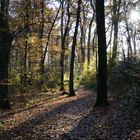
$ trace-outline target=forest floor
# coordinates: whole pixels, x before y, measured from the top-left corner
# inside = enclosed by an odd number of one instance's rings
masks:
[[[103,108],[94,107],[96,96],[96,94],[91,91],[86,90],[81,86],[76,92],[76,96],[72,97],[67,97],[67,95],[60,95],[55,97],[28,108],[16,110],[6,113],[4,115],[0,114],[0,140],[60,140],[127,140],[140,140],[140,119],[138,116],[139,114],[135,112],[131,114],[125,111],[123,100],[113,100],[112,97],[109,97],[110,106]]]

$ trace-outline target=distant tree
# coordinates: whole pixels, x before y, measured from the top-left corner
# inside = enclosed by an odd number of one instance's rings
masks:
[[[57,22],[58,15],[60,11],[61,7],[61,3],[60,5],[53,20],[52,21],[51,27],[50,28],[48,32],[47,38],[47,42],[45,46],[45,47],[41,61],[41,70],[42,76],[44,73],[45,63],[46,57],[47,51],[48,53],[48,48],[51,37],[52,32],[55,26],[56,20]]]
[[[24,26],[26,27],[24,33],[25,40],[24,49],[24,63],[23,61],[24,69],[24,73],[23,80],[24,78],[23,83],[26,88],[27,84],[27,73],[28,63],[27,65],[28,57],[27,59],[28,55],[29,46],[28,43],[28,37],[30,32],[29,23],[29,18],[30,16],[29,11],[30,5],[30,1],[27,0],[23,2],[27,3],[26,4],[25,12],[24,21]]]
[[[92,0],[90,2],[91,9],[92,7],[93,14],[89,24],[89,25],[88,29],[89,27],[88,31],[88,35],[87,48],[87,54],[88,66],[90,64],[91,56],[91,35],[92,25],[94,21],[95,17],[95,5]],[[94,52],[93,51],[93,53],[94,53]]]
[[[40,7],[41,11],[40,9],[41,16],[41,20],[39,28],[39,34],[38,32],[39,39],[43,39],[44,30],[45,18],[45,13],[44,15],[45,7],[45,2],[46,1],[42,0],[40,2]],[[44,71],[42,70],[44,70],[44,66],[43,65],[45,64],[42,63],[43,59],[43,44],[40,45],[41,51],[41,55],[40,68],[41,75],[42,75]]]
[[[125,27],[126,25],[125,29],[126,27],[127,37],[128,51],[127,50],[128,55],[127,53],[128,61],[131,56],[132,56],[133,52],[132,47],[132,43],[131,45],[132,39],[131,41],[132,36],[130,32],[129,21],[128,23],[128,18],[127,14],[129,9],[128,6],[129,8],[129,4],[127,4],[124,0],[123,4],[124,16]]]
[[[86,26],[86,16],[85,9],[85,5],[83,4],[81,8],[81,13],[80,18],[81,16],[80,21],[80,45],[81,51],[82,65],[85,61],[85,58],[86,46],[85,47],[86,43],[85,45],[86,39],[86,28],[85,30]]]
[[[96,17],[97,27],[98,43],[98,67],[97,84],[97,97],[95,106],[106,106],[108,105],[107,96],[107,60],[106,43],[105,26],[105,22],[104,5],[104,0],[96,0]]]
[[[112,25],[114,29],[114,37],[113,44],[112,57],[110,59],[110,64],[109,62],[111,68],[114,64],[115,64],[117,60],[118,46],[118,30],[119,32],[118,28],[119,24],[120,12],[121,0],[113,0],[113,10],[112,21]]]

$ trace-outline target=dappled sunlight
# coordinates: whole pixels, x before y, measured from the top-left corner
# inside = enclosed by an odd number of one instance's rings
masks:
[[[129,136],[131,139],[139,140],[140,136],[140,129],[135,129],[137,130],[132,131]]]
[[[54,132],[58,131],[60,134],[58,132],[59,136],[62,132],[71,131],[76,123],[77,121],[77,123],[89,112],[92,107],[93,102],[91,102],[91,98],[95,99],[94,98],[93,95],[95,95],[91,92],[83,90],[85,89],[80,89],[78,92],[77,96],[66,98],[66,96],[61,96],[62,98],[61,100],[49,101],[49,103],[45,103],[30,110],[26,110],[22,112],[10,116],[4,121],[5,127],[4,125],[5,130],[4,134],[8,134],[9,136],[12,135],[15,137],[18,137],[15,135],[20,135],[16,133],[20,133],[20,130],[27,131],[27,135],[22,137],[28,137],[28,134],[32,132],[32,136],[34,133],[34,137],[37,137],[35,132],[42,133],[42,130],[46,131],[47,135],[50,135],[50,137],[55,137],[56,135]],[[44,133],[44,136],[42,134],[42,137],[47,136]],[[17,132],[13,134],[13,132]],[[87,108],[84,107],[87,106]]]

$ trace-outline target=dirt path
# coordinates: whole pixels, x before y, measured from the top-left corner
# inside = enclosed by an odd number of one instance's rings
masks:
[[[4,120],[4,126],[1,128],[0,137],[1,140],[23,140],[21,139],[28,140],[85,140],[120,140],[127,139],[130,132],[129,127],[129,121],[128,117],[122,107],[121,102],[112,102],[110,106],[106,108],[94,108],[93,106],[95,102],[95,94],[80,87],[77,92],[77,96],[67,98],[66,96],[61,96],[46,103],[39,105],[34,108],[17,113],[10,116]]]

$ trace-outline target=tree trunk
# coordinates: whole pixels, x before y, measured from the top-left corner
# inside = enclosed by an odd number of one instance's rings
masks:
[[[127,19],[125,21],[127,34],[129,36],[127,36],[128,50],[128,60],[131,55],[132,57],[133,51],[132,50],[131,39],[129,27]]]
[[[131,39],[129,26],[128,21],[127,17],[128,18],[127,16],[128,8],[125,1],[124,0],[123,6],[124,4],[123,9],[124,7],[124,13],[125,23],[127,35],[127,39],[128,49],[127,54],[128,52],[127,57],[129,62],[129,60],[130,54],[131,56],[133,52],[132,51]]]
[[[10,105],[8,97],[8,67],[9,59],[10,49],[11,43],[10,43],[6,43],[6,41],[8,42],[8,39],[5,41],[4,42],[0,42],[0,108],[5,109],[10,109]],[[2,37],[0,34],[0,38]]]
[[[44,74],[44,70],[45,66],[46,55],[48,51],[48,47],[51,36],[51,34],[55,25],[56,19],[57,21],[58,15],[59,14],[61,7],[61,3],[60,5],[54,19],[52,24],[48,33],[46,46],[42,57],[41,65],[41,69],[42,75]],[[48,60],[48,65],[49,63],[49,58]]]
[[[112,68],[116,62],[117,60],[118,46],[118,28],[119,22],[120,8],[121,0],[116,1],[118,0],[113,0],[113,13],[112,24],[114,27],[114,38],[113,45],[112,56],[109,62],[110,68]]]
[[[81,27],[80,27],[81,31],[80,42],[81,53],[82,65],[85,61],[85,52],[84,39],[84,29],[82,21],[81,20],[81,25],[80,23]]]
[[[44,8],[45,10],[44,4],[44,0],[41,0],[40,2],[40,6],[41,12],[40,10],[41,16],[41,20],[39,28],[39,32],[38,35],[40,40],[43,39],[44,27],[45,20],[44,17],[45,19],[44,14]],[[44,53],[43,49],[43,45],[42,43],[40,47],[41,51],[41,55],[40,68],[40,73],[42,77],[41,77],[43,81],[44,67],[43,54]]]
[[[134,51],[134,57],[138,56],[137,55],[136,42],[136,29],[134,29],[133,39]]]
[[[10,105],[8,97],[8,68],[9,58],[10,50],[12,42],[12,38],[9,32],[8,19],[8,12],[9,0],[4,0],[6,1],[1,1],[0,4],[0,10],[1,8],[0,13],[0,108],[3,109],[10,109]]]
[[[92,0],[90,1],[90,5],[91,5],[93,12],[93,14],[89,24],[89,28],[88,37],[87,47],[88,45],[87,51],[87,55],[88,65],[90,65],[91,51],[91,31],[93,22],[95,18],[95,14],[94,13],[95,11],[94,6]]]
[[[107,96],[107,60],[106,43],[105,27],[105,23],[104,6],[104,0],[97,0],[96,3],[96,13],[97,27],[98,43],[98,70],[97,81],[98,79],[97,86],[97,97],[95,106],[106,106],[108,105]]]
[[[25,40],[24,55],[24,64],[23,62],[24,68],[24,77],[23,81],[24,87],[28,86],[27,85],[27,73],[28,63],[27,65],[28,61],[28,35],[30,31],[29,26],[29,5],[28,0],[26,0],[26,4],[27,4],[25,11],[26,14],[24,18],[25,31],[24,38],[25,36]],[[25,87],[24,89],[25,91]]]
[[[63,91],[64,89],[64,61],[65,49],[65,45],[63,41],[64,36],[63,36],[64,22],[64,0],[62,0],[61,3],[61,49],[60,60],[60,64],[61,78],[60,87],[60,91]]]
[[[62,18],[64,14],[63,12],[64,12],[64,8],[62,3],[62,7],[63,11],[62,13],[62,16],[61,19],[62,17],[61,22],[61,52],[60,61],[61,75],[61,76],[60,91],[64,91],[65,90],[64,85],[64,66],[65,52],[65,45],[66,37],[68,33],[69,29],[70,18],[71,16],[69,10],[70,4],[70,0],[67,2],[67,13],[68,17],[64,32],[63,34],[63,29],[62,31],[63,27],[63,18]]]
[[[69,96],[74,96],[75,95],[74,86],[74,76],[73,78],[74,74],[74,66],[75,52],[75,48],[77,43],[77,39],[76,41],[77,37],[78,30],[80,17],[81,6],[82,0],[78,0],[78,3],[77,16],[75,30],[73,39],[72,48],[71,55],[70,70],[69,86]]]

